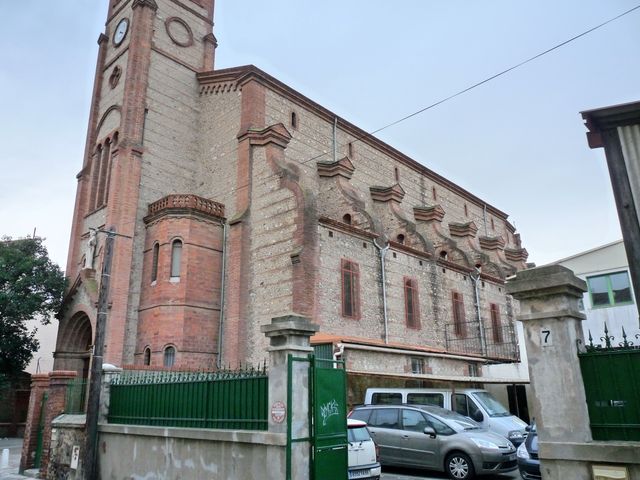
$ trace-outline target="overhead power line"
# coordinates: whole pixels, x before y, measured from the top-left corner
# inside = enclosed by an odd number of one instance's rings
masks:
[[[504,75],[528,63],[541,57],[599,29],[606,25],[627,15],[640,8],[640,4],[630,9],[591,28],[533,56],[502,71],[484,79],[440,100],[412,113],[352,140],[351,143],[358,142],[379,132],[396,125],[422,113],[446,102],[465,93]],[[301,163],[310,162],[327,154],[327,151],[323,153]]]

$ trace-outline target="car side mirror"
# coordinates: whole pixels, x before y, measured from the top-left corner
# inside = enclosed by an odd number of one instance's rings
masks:
[[[430,436],[430,438],[436,438],[436,433],[433,427],[425,427],[423,433]]]
[[[525,431],[530,432],[532,428],[531,425],[527,425],[525,428]]]
[[[473,414],[471,417],[474,421],[479,422],[479,423],[483,421],[484,417],[482,413],[483,412],[477,411],[473,413]]]

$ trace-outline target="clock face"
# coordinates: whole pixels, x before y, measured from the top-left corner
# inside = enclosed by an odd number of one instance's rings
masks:
[[[115,46],[119,46],[122,42],[126,36],[128,30],[129,22],[128,18],[123,18],[118,24],[114,33],[113,40]]]

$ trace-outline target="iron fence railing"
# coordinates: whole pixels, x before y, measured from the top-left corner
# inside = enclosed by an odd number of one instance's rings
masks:
[[[606,324],[604,324],[604,336],[595,341],[590,330],[588,336],[588,342],[585,346],[578,342],[578,354],[589,414],[593,440],[609,440],[640,441],[640,359],[640,333],[627,334],[623,327],[621,331],[622,335],[617,341],[610,333]]]
[[[452,323],[445,325],[445,342],[448,352],[482,356],[489,359],[507,362],[518,362],[520,358],[515,328],[513,324],[503,324],[497,327],[481,326],[479,322]]]
[[[64,413],[69,414],[81,414],[86,413],[87,378],[78,378],[71,381],[67,386]]]
[[[111,386],[108,423],[199,428],[266,430],[268,426],[268,378],[265,364],[262,368],[250,368],[212,372],[176,372],[172,371],[152,372],[126,372],[114,379]]]

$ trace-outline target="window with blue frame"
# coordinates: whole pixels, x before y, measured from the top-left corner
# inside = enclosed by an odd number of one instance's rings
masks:
[[[615,306],[629,304],[633,303],[630,281],[627,271],[623,271],[597,276],[587,277],[587,281],[592,308],[598,308]]]

